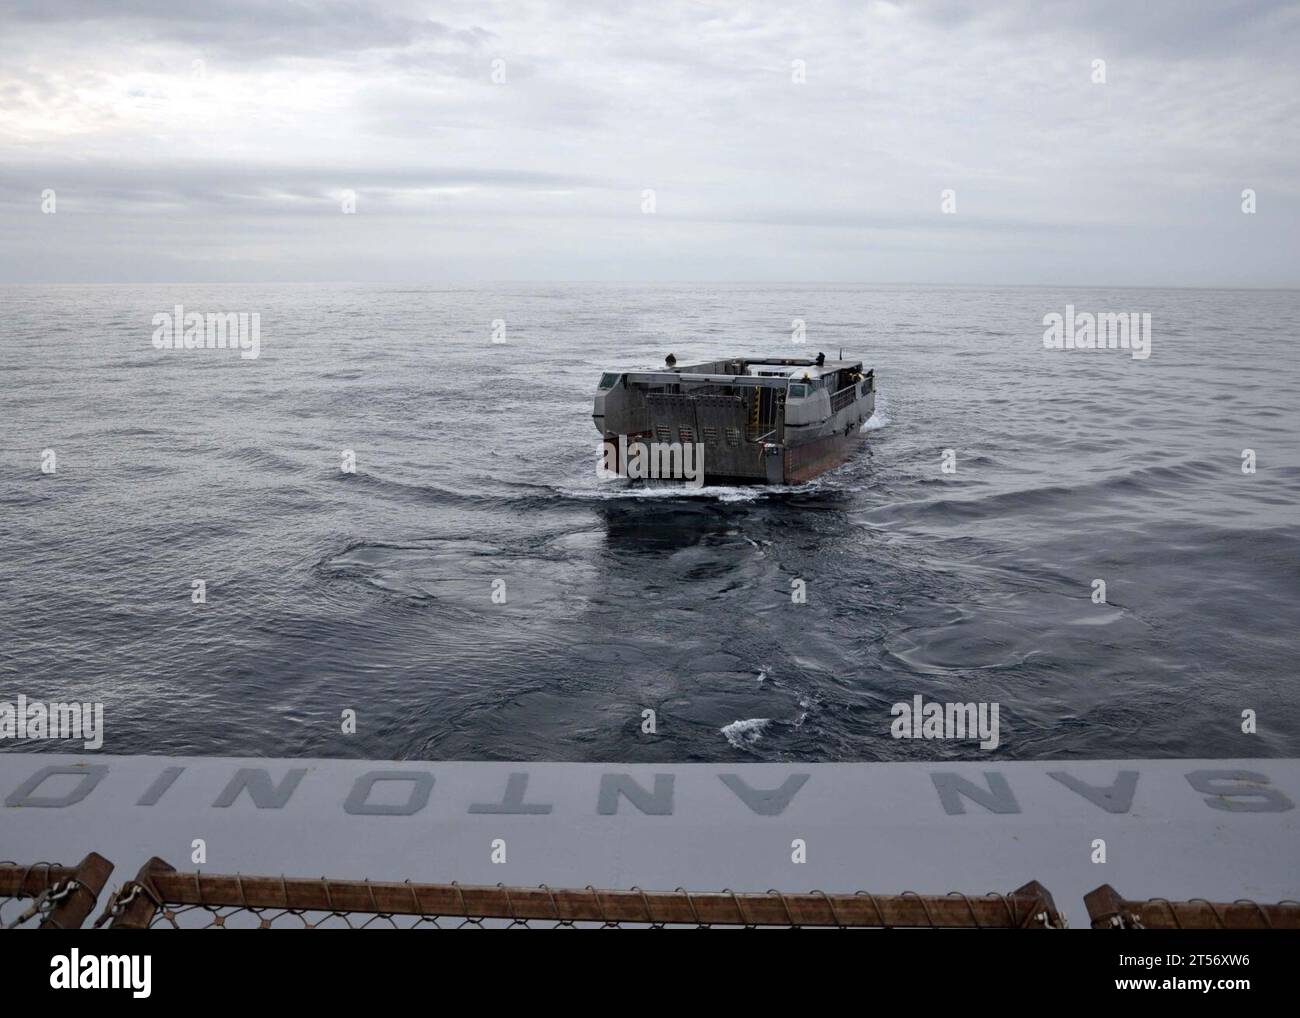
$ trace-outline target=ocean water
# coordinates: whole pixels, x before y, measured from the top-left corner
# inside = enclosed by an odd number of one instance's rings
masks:
[[[231,286],[12,286],[0,288],[0,538],[0,697],[103,702],[106,752],[449,759],[681,761],[1300,755],[1300,357],[1300,293],[1280,291],[804,286]],[[739,354],[839,353],[874,365],[881,395],[866,443],[851,462],[800,490],[646,488],[598,479],[590,399],[601,371]],[[890,706],[913,698],[999,704],[1001,746],[891,739]],[[1152,355],[1045,351],[1042,317],[1072,304],[1084,312],[1150,312]],[[152,316],[179,303],[189,310],[260,313],[261,355],[153,349]],[[807,321],[807,346],[791,345],[791,319]],[[70,748],[3,741],[0,751]],[[207,604],[191,603],[193,580],[205,580]],[[1258,733],[1242,734],[1244,710],[1256,711]],[[356,711],[356,734],[340,731],[343,711]],[[56,473],[41,473],[43,450],[55,450]],[[1093,580],[1105,580],[1107,604],[1093,603]],[[356,453],[355,474],[340,470],[343,449]],[[1257,471],[1243,474],[1243,449],[1255,450]],[[805,582],[807,603],[792,603],[793,580]],[[657,732],[642,733],[643,711],[654,710]],[[505,322],[505,343],[490,342],[494,320]]]

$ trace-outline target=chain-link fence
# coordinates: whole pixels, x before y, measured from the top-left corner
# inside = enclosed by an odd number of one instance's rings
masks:
[[[96,853],[90,853],[74,868],[46,862],[23,864],[0,861],[0,929],[35,927],[46,929],[78,929],[94,906],[113,868],[109,861]]]
[[[765,893],[620,890],[401,883],[180,872],[156,857],[108,897],[94,926],[119,928],[757,928],[1060,929],[1067,925],[1048,890],[1035,880],[1008,893],[932,895],[769,891]],[[81,928],[101,896],[114,864],[93,852],[74,867],[45,863],[0,863],[0,928]],[[1300,902],[1211,901],[1127,900],[1107,884],[1084,897],[1092,929],[1300,929]]]
[[[98,922],[116,928],[270,928],[274,927],[509,928],[689,928],[712,927],[783,928],[803,927],[876,928],[1058,928],[1064,925],[1047,890],[1035,881],[1009,894],[966,895],[782,893],[762,893],[614,890],[474,886],[178,873],[162,860],[153,859],[113,899]]]
[[[1201,899],[1171,901],[1166,899],[1126,900],[1111,885],[1103,885],[1085,896],[1085,903],[1093,929],[1218,929],[1241,930],[1276,929],[1300,930],[1300,902],[1288,900],[1274,904],[1263,904],[1244,898],[1230,903],[1216,903]]]

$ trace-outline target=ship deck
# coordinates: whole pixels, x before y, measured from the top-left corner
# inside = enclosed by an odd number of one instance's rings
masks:
[[[115,861],[114,884],[128,878],[152,855],[204,872],[524,886],[807,892],[1006,893],[1035,879],[1048,888],[1072,925],[1087,925],[1082,896],[1105,883],[1133,898],[1279,901],[1300,898],[1300,759],[928,763],[712,764],[492,763],[0,753],[0,859],[73,862],[92,850]],[[191,845],[199,837],[207,845],[204,865],[190,865]],[[493,863],[494,840],[505,842],[506,862]],[[805,845],[806,863],[791,861],[796,840]],[[1098,839],[1106,843],[1106,862],[1094,862]]]

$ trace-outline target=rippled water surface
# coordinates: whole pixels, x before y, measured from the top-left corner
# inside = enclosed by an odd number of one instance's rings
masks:
[[[1295,292],[804,287],[570,286],[475,288],[307,286],[4,287],[0,324],[3,443],[0,697],[103,701],[107,751],[394,758],[621,760],[850,759],[1300,755],[1300,514],[1300,295]],[[881,401],[857,458],[803,489],[636,490],[597,478],[591,395],[601,370],[737,355],[840,350],[875,366]],[[1042,317],[1071,303],[1086,311],[1150,311],[1155,326],[1152,357],[1044,351]],[[1000,703],[1001,748],[890,739],[890,705],[914,697]],[[151,317],[180,303],[192,310],[260,312],[262,356],[153,349]],[[807,321],[808,347],[791,347],[791,319]],[[1258,735],[1240,733],[1244,709],[1258,712]],[[340,733],[341,711],[357,711],[357,734]],[[191,604],[193,579],[206,580],[208,604]],[[1092,580],[1106,580],[1108,604],[1092,603]],[[657,711],[657,735],[641,733],[645,709]],[[57,473],[40,473],[44,449],[56,451]],[[506,344],[489,342],[494,319],[506,322]],[[794,579],[806,581],[807,604],[791,603]],[[343,449],[356,451],[356,473],[339,470]],[[1257,452],[1257,473],[1242,473],[1245,448]],[[956,473],[940,471],[945,448],[956,451]],[[504,580],[507,603],[492,603],[495,580]]]

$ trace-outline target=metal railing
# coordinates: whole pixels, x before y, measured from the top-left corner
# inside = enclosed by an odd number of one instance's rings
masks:
[[[858,383],[854,383],[837,391],[831,397],[830,406],[832,414],[850,405],[857,398],[858,392]]]
[[[520,927],[525,928],[760,928],[1055,929],[1067,926],[1049,891],[1035,880],[1009,893],[932,895],[769,891],[765,893],[620,890],[494,886],[182,873],[155,856],[109,897],[94,926],[114,928],[370,928]],[[103,892],[114,865],[93,851],[75,867],[44,863],[0,863],[0,928],[77,929],[83,925]],[[1084,897],[1092,929],[1300,929],[1300,902],[1210,901],[1129,900],[1105,884]]]

